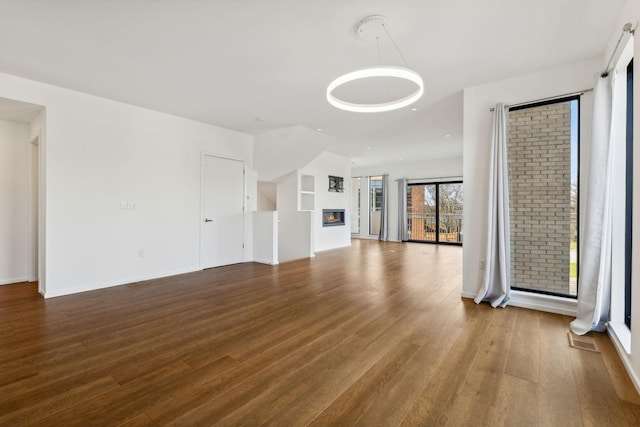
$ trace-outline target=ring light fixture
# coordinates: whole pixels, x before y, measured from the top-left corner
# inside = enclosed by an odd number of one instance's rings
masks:
[[[343,110],[364,113],[369,113],[390,111],[402,108],[415,102],[424,94],[424,83],[419,74],[407,67],[380,65],[365,68],[343,74],[331,82],[327,87],[326,96],[328,102],[335,107]],[[355,103],[336,97],[333,92],[338,88],[344,85],[358,80],[370,78],[382,78],[393,78],[405,80],[413,83],[417,86],[416,90],[407,96],[397,99],[380,103]],[[379,39],[386,34],[402,59],[407,64],[387,30],[387,18],[381,15],[372,15],[362,19],[357,30],[358,37],[370,40],[375,40],[378,47],[378,54],[380,58],[379,45]]]
[[[408,106],[418,100],[424,94],[424,87],[422,78],[414,71],[407,68],[391,66],[379,66],[366,68],[347,73],[337,78],[328,85],[327,90],[327,99],[329,103],[337,108],[349,111],[366,113],[390,111]],[[333,95],[333,91],[337,88],[345,84],[358,80],[372,77],[387,77],[403,79],[414,83],[418,86],[415,91],[406,97],[387,102],[370,104],[366,103],[352,103],[339,98]]]

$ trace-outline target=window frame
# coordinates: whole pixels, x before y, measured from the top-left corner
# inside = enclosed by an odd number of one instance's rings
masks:
[[[463,246],[463,242],[461,237],[460,242],[454,242],[440,241],[440,184],[462,184],[464,189],[463,180],[449,180],[447,181],[412,182],[407,184],[407,196],[409,193],[409,189],[413,186],[420,186],[435,185],[435,221],[436,225],[435,230],[435,240],[425,240],[407,239],[406,242],[432,244],[438,244],[458,246]],[[407,214],[407,222],[406,226],[408,231],[408,211]],[[462,226],[460,229],[460,233],[462,233]],[[405,205],[405,209],[409,208]],[[407,206],[408,204],[408,197],[407,199]]]
[[[577,101],[577,124],[576,128],[577,148],[577,170],[576,183],[577,187],[576,204],[576,227],[577,231],[576,240],[576,295],[565,294],[546,290],[527,288],[510,285],[511,290],[519,291],[527,293],[545,295],[576,300],[578,299],[580,286],[579,273],[580,247],[580,169],[581,123],[581,94],[574,94],[576,95],[561,96],[549,99],[516,105],[508,108],[508,113],[515,111],[571,101]]]

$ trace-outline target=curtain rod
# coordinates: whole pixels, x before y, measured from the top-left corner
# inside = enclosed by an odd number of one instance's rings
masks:
[[[623,27],[622,32],[610,57],[606,67],[604,71],[601,75],[602,79],[603,78],[607,77],[610,71],[610,66],[612,62],[624,36],[628,33],[633,35],[636,29],[632,29],[632,23],[626,23]]]
[[[529,104],[533,104],[541,102],[549,101],[557,99],[560,99],[573,96],[581,95],[587,92],[593,91],[592,87],[580,91],[569,93],[564,94],[540,99],[529,101],[513,104],[506,105],[503,107],[508,108],[517,107]],[[492,107],[488,110],[492,112],[495,111],[495,107]]]
[[[439,180],[437,181],[444,180],[461,180],[463,177],[459,175],[457,176],[442,177],[422,178],[402,178],[407,180],[408,181],[430,181],[428,180],[434,181]],[[395,179],[396,182],[400,180],[401,179]]]

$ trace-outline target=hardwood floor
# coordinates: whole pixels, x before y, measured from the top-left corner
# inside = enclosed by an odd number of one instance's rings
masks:
[[[496,310],[460,297],[462,252],[461,247],[354,240],[353,247],[320,253],[314,258],[275,265],[241,264],[43,301],[33,284],[0,286],[0,425],[63,426],[111,425],[134,426],[171,425],[266,425],[281,426],[326,425],[395,426],[402,425],[611,426],[640,425],[640,400],[606,334],[594,334],[601,354],[568,347],[566,332],[572,318],[511,307]]]

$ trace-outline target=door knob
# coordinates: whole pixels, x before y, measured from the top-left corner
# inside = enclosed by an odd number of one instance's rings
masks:
[[[204,222],[211,222],[214,220],[207,218],[206,219],[205,217]]]

